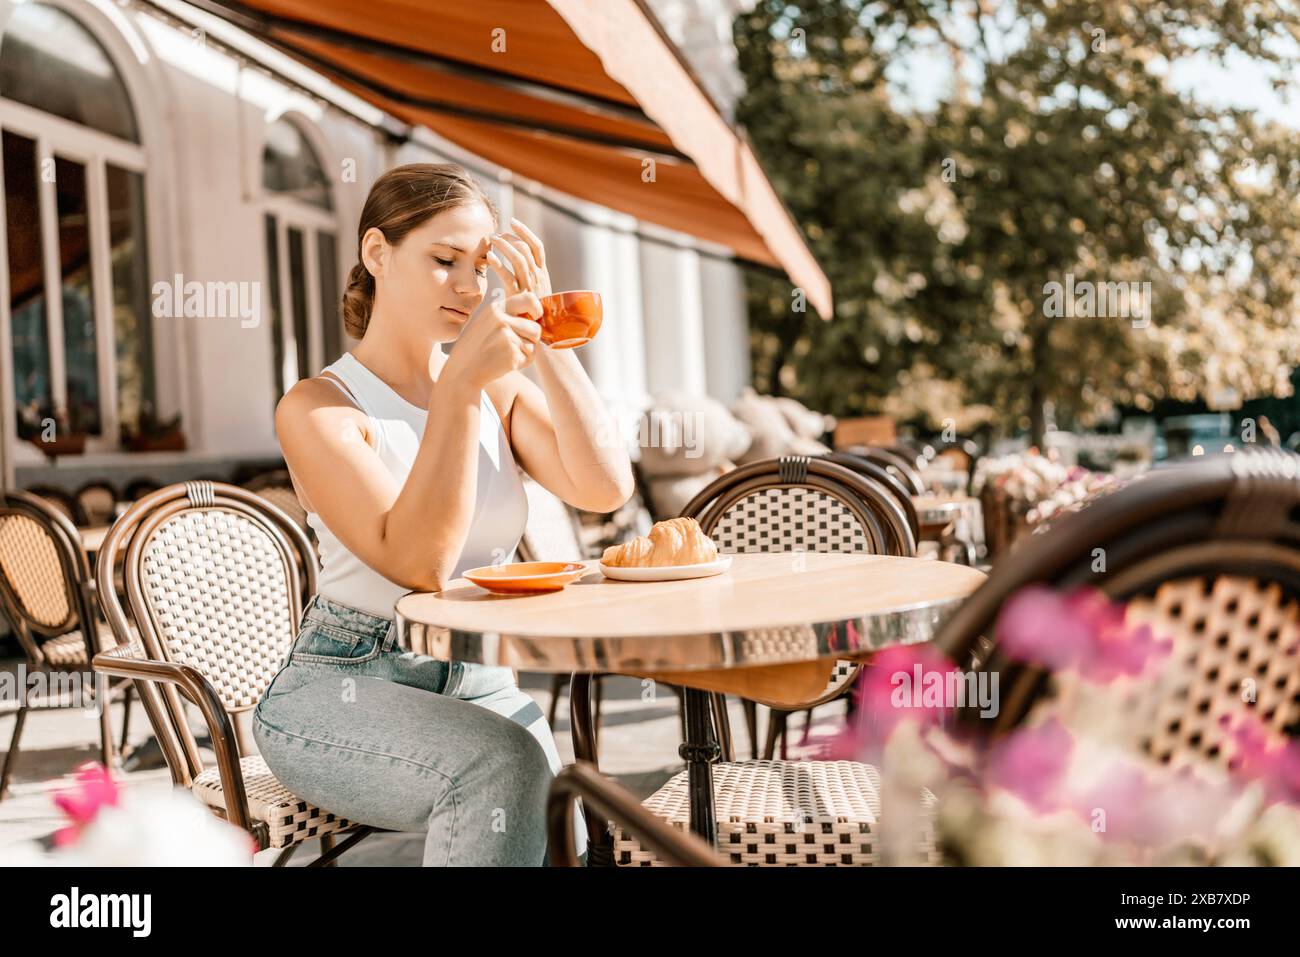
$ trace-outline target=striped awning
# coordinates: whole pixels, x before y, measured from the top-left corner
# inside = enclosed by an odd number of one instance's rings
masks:
[[[473,0],[435,5],[425,0],[199,0],[196,4],[259,36],[406,123],[425,126],[475,154],[549,187],[730,248],[741,259],[782,269],[824,319],[832,315],[831,287],[743,137],[726,122],[641,0]]]

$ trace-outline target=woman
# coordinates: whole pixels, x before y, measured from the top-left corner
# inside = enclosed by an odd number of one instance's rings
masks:
[[[352,270],[342,303],[346,328],[361,344],[321,373],[294,386],[277,406],[276,425],[286,461],[320,547],[321,574],[292,651],[255,710],[254,736],[271,771],[294,794],[347,819],[400,831],[426,831],[424,865],[539,865],[545,863],[544,805],[550,781],[561,765],[541,710],[517,685],[510,669],[434,660],[395,648],[394,601],[408,590],[438,591],[467,568],[510,559],[524,528],[528,509],[516,462],[542,485],[573,506],[604,512],[624,504],[634,488],[627,449],[597,438],[619,434],[575,354],[539,344],[540,298],[551,292],[543,245],[518,219],[512,232],[498,233],[495,208],[480,186],[459,165],[416,164],[395,168],[378,179],[367,196],[358,231],[359,262]],[[505,300],[483,304],[489,266],[505,285]],[[535,362],[540,387],[519,371]],[[579,851],[586,845],[581,816],[577,815]],[[455,341],[449,356],[440,345]]]

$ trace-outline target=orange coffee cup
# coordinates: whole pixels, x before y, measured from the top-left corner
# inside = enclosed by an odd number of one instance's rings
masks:
[[[587,289],[554,293],[540,299],[543,315],[539,321],[542,327],[541,340],[552,348],[560,349],[571,348],[585,344],[595,336],[601,325],[603,317],[602,299],[599,293]]]

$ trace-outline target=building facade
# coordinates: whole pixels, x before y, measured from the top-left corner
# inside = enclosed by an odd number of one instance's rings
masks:
[[[601,290],[607,315],[599,337],[578,352],[597,386],[634,433],[636,416],[651,392],[671,387],[731,400],[749,380],[742,276],[727,252],[524,180],[422,129],[410,129],[235,27],[176,0],[29,0],[0,10],[0,113],[6,219],[0,252],[5,484],[77,486],[89,478],[177,480],[202,475],[225,478],[234,464],[279,458],[272,413],[282,392],[350,348],[337,307],[343,282],[356,257],[356,225],[369,185],[384,170],[405,162],[452,160],[466,164],[489,189],[504,216],[516,215],[532,226],[546,243],[555,287]],[[79,441],[52,461],[32,441],[53,435]]]

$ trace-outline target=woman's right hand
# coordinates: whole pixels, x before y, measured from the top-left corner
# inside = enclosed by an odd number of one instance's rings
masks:
[[[479,390],[510,372],[524,368],[532,362],[540,340],[542,308],[537,296],[531,292],[525,291],[483,308],[467,322],[454,347],[442,374],[452,373]]]

